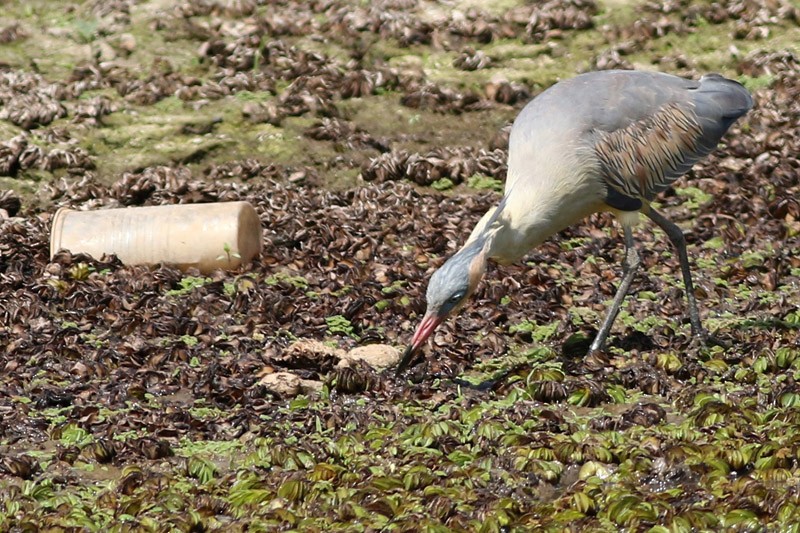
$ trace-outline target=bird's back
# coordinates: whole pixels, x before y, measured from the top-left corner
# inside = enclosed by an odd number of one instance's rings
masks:
[[[530,111],[526,109],[519,115],[523,122],[552,118],[558,108],[567,110],[574,122],[582,124],[585,131],[595,129],[611,132],[656,114],[663,106],[671,104],[684,105],[693,104],[697,115],[706,121],[705,125],[721,134],[735,120],[752,107],[752,100],[746,89],[740,84],[716,74],[705,75],[699,80],[692,80],[657,72],[609,70],[586,73],[553,86],[531,102]],[[529,112],[534,116],[522,118]]]
[[[699,159],[713,150],[730,125],[752,107],[752,99],[746,89],[738,83],[715,74],[707,75],[696,81],[656,72],[630,71],[599,71],[584,74],[556,84],[538,96],[524,108],[516,120],[511,132],[509,162],[509,188],[521,176],[531,175],[518,171],[526,166],[549,165],[540,159],[568,158],[587,149],[596,156],[609,185],[624,195],[634,198],[649,199],[689,169]],[[535,179],[548,179],[542,175]]]
[[[600,71],[583,74],[550,87],[529,103],[515,120],[510,137],[505,203],[490,256],[503,263],[513,262],[551,235],[598,211],[610,209],[620,212],[641,210],[642,205],[684,173],[698,160],[712,150],[732,123],[752,106],[751,96],[740,84],[717,75],[708,75],[696,81],[661,73],[632,71]],[[491,216],[491,212],[474,228],[471,240],[480,234]]]

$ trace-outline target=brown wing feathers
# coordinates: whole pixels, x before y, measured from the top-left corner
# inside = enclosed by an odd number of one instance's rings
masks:
[[[624,195],[633,198],[650,199],[689,169],[702,155],[703,148],[697,145],[704,134],[694,112],[689,106],[671,103],[663,107],[656,113],[616,131],[603,134],[596,143],[595,148],[608,184]]]

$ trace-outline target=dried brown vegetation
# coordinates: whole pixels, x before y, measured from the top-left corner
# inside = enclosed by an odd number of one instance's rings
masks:
[[[345,367],[323,342],[345,349],[376,343],[403,346],[424,309],[423,291],[430,273],[454,252],[481,215],[499,198],[496,192],[467,190],[472,178],[504,180],[509,117],[542,88],[534,71],[526,79],[489,75],[460,85],[405,57],[441,51],[459,76],[481,75],[514,62],[491,44],[531,46],[547,62],[566,60],[570,37],[597,31],[606,40],[579,68],[631,68],[646,54],[657,68],[697,77],[705,67],[687,51],[656,52],[660,38],[697,36],[710,24],[725,29],[725,38],[746,46],[798,25],[798,8],[786,0],[646,3],[628,23],[602,23],[603,6],[590,0],[551,0],[491,13],[480,8],[427,10],[408,0],[361,3],[235,0],[184,2],[145,20],[147,31],[167,42],[191,42],[191,53],[137,64],[143,37],[130,34],[144,2],[94,0],[76,9],[93,23],[77,26],[75,39],[97,44],[96,53],[57,80],[21,64],[0,64],[0,119],[7,135],[0,139],[0,177],[38,180],[38,203],[9,190],[0,196],[0,529],[107,528],[124,520],[143,529],[346,529],[358,521],[373,529],[442,524],[453,530],[520,528],[643,530],[662,524],[692,530],[775,528],[792,520],[798,509],[800,374],[800,62],[795,49],[731,52],[727,73],[751,83],[757,106],[725,137],[725,146],[659,198],[666,212],[685,229],[698,273],[697,290],[710,326],[733,345],[726,350],[695,346],[688,337],[677,263],[666,240],[643,225],[636,233],[645,265],[607,353],[583,357],[594,327],[614,292],[621,250],[616,228],[608,216],[593,216],[532,251],[520,265],[492,269],[468,309],[437,332],[425,359],[400,380],[355,361]],[[147,267],[62,252],[50,260],[48,243],[51,215],[58,206],[90,208],[249,200],[261,216],[265,246],[260,259],[241,270],[203,277],[165,265]],[[226,155],[224,142],[158,164],[130,165],[117,175],[102,175],[101,153],[84,135],[108,136],[111,154],[126,147],[111,136],[132,117],[189,113],[196,119],[168,125],[169,135],[219,139],[255,130],[270,141],[297,134],[291,163],[254,154]],[[23,45],[41,29],[22,20],[0,24],[0,43]],[[340,168],[362,176],[357,186],[326,190],[325,175]],[[453,129],[392,132],[394,116]],[[281,394],[266,386],[263,378],[282,372],[300,378]],[[447,182],[460,187],[448,195],[425,186]],[[296,338],[320,341],[297,348]],[[367,104],[378,118],[364,119]]]

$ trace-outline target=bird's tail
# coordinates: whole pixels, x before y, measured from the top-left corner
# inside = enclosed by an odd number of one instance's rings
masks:
[[[737,119],[749,111],[753,106],[753,99],[747,89],[737,81],[725,78],[718,74],[708,74],[701,78],[696,100],[698,114],[707,117],[707,113],[718,117],[726,129]]]
[[[703,135],[700,141],[701,146],[700,155],[704,155],[713,149],[731,125],[753,107],[753,99],[745,87],[736,81],[725,78],[717,74],[709,74],[701,77],[699,86],[694,93],[695,113],[702,127]]]

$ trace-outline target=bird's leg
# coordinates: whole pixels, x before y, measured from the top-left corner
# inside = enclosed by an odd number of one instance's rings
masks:
[[[626,249],[625,257],[623,261],[623,276],[612,303],[597,335],[590,347],[590,352],[594,352],[602,349],[618,314],[624,299],[627,294],[634,277],[641,263],[641,260],[634,244],[631,227],[627,225],[623,225],[624,235],[624,240]]]
[[[702,325],[696,300],[686,246],[686,241],[682,230],[675,224],[664,217],[651,207],[646,215],[658,225],[666,234],[676,248],[678,253],[688,305],[693,338],[694,337],[703,341],[725,346],[725,343],[709,335]]]

